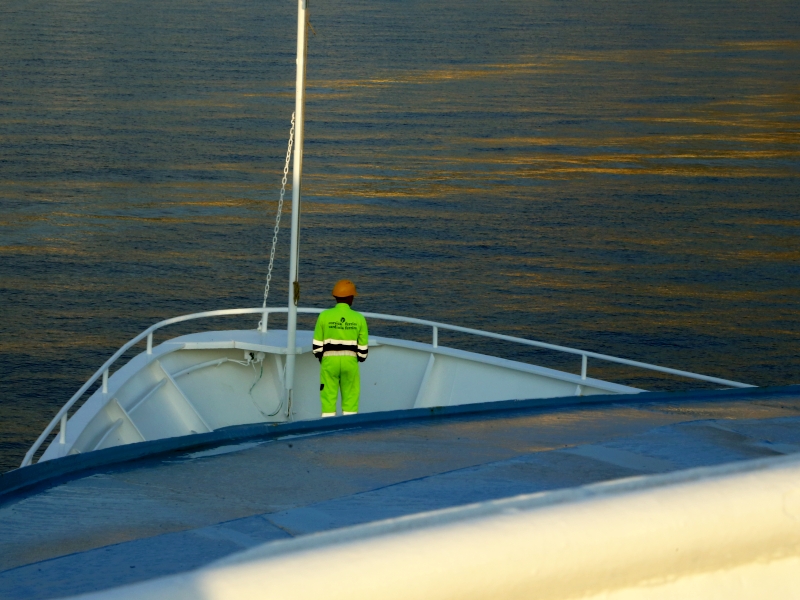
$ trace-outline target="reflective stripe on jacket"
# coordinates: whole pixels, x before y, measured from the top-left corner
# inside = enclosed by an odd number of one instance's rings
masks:
[[[360,363],[366,360],[368,352],[368,332],[366,320],[360,313],[351,309],[347,303],[338,303],[335,307],[322,312],[319,316],[314,330],[313,353],[320,360],[325,356],[355,356]]]

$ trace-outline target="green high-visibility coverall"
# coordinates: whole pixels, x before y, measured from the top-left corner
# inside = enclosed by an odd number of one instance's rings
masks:
[[[368,352],[368,332],[366,320],[361,314],[353,310],[345,303],[338,303],[335,307],[321,313],[315,326],[313,344],[313,353],[321,361],[320,378],[320,396],[323,414],[335,412],[337,396],[340,387],[342,394],[342,412],[357,412],[359,404],[360,380],[358,363],[366,360]]]

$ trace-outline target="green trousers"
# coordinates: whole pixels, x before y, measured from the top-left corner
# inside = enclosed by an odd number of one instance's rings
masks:
[[[359,365],[356,357],[350,356],[326,356],[321,360],[320,377],[320,396],[323,413],[330,413],[336,411],[337,392],[341,386],[342,398],[342,412],[357,412],[359,404],[360,384]]]

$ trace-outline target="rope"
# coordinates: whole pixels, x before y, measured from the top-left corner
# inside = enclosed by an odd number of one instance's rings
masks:
[[[292,113],[288,145],[282,179],[280,195],[275,222],[267,276],[266,279],[262,308],[266,308],[269,293],[278,236],[286,188],[288,174],[291,157],[294,138],[295,122],[295,114]],[[262,327],[263,315],[259,324],[259,330]]]

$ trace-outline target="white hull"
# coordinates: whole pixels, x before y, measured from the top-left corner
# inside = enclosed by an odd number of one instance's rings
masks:
[[[207,432],[234,425],[320,419],[319,382],[319,363],[311,353],[312,331],[298,331],[295,383],[290,415],[285,397],[283,375],[286,355],[286,331],[212,331],[177,337],[137,356],[109,378],[106,393],[100,387],[69,420],[65,440],[55,437],[40,460],[132,443]],[[617,393],[635,393],[643,390],[537,366],[459,350],[403,340],[371,337],[369,359],[361,365],[360,413],[512,400]],[[250,365],[242,364],[250,354]]]

